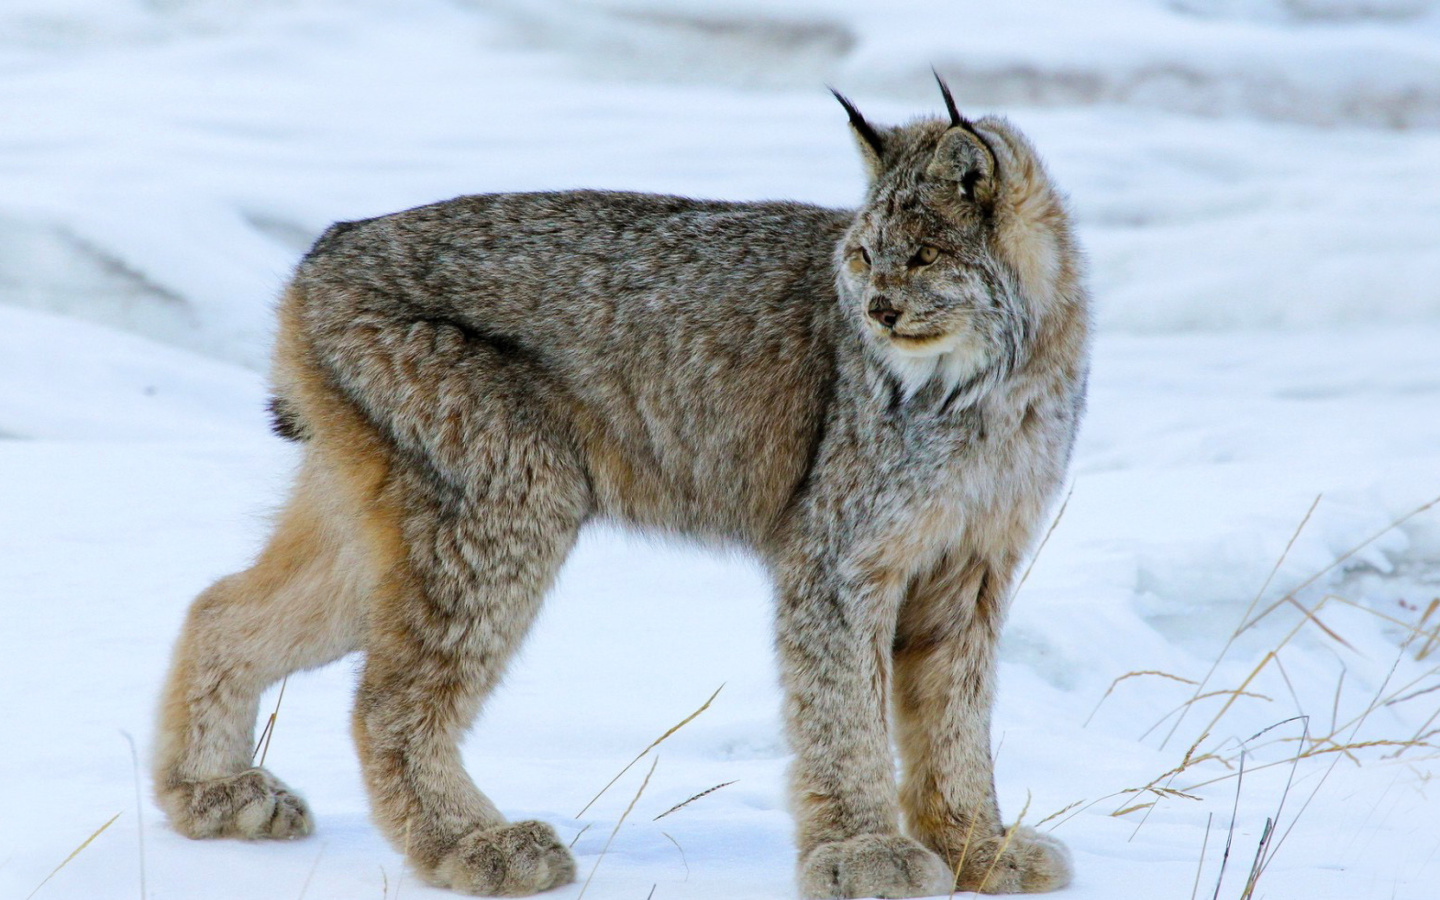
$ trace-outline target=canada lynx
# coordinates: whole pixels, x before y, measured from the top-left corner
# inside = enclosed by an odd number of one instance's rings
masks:
[[[195,600],[177,646],[162,707],[155,764],[157,798],[176,829],[189,836],[292,837],[313,828],[305,802],[251,758],[259,694],[285,674],[365,651],[352,725],[376,822],[428,882],[479,895],[527,895],[572,881],[576,864],[549,824],[507,821],[464,772],[457,745],[520,642],[583,524],[603,519],[750,548],[774,576],[801,891],[807,897],[910,897],[976,889],[998,893],[1054,890],[1071,878],[1064,846],[1028,828],[1004,829],[994,794],[989,731],[997,641],[1016,570],[1064,476],[1083,402],[1087,369],[1087,296],[1065,206],[1028,142],[1002,118],[964,119],[945,90],[949,118],[876,129],[842,97],[870,178],[859,212],[787,203],[729,203],[596,191],[472,196],[328,229],[303,260],[282,302],[274,372],[276,428],[305,442],[304,463],[272,538],[252,568],[220,580]]]

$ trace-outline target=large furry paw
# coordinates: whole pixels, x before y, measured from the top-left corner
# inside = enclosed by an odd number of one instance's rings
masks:
[[[441,886],[468,893],[485,896],[525,896],[566,884],[574,881],[576,869],[574,860],[551,826],[543,822],[532,820],[474,831],[460,840],[435,868],[432,879]]]
[[[192,838],[237,837],[248,839],[270,839],[292,838],[310,834],[313,830],[313,822],[306,803],[270,773],[262,768],[252,768],[232,776],[202,781],[177,781],[166,784],[157,790],[157,800],[178,832]]]
[[[801,862],[800,881],[801,895],[809,900],[824,898],[903,898],[948,895],[951,889],[952,876],[941,858],[912,839],[903,836],[869,834],[818,846]]]
[[[974,842],[957,862],[960,869],[956,882],[957,890],[996,894],[1035,893],[1057,890],[1069,884],[1074,874],[1069,852],[1059,840],[1028,827],[1017,827],[1006,833]]]

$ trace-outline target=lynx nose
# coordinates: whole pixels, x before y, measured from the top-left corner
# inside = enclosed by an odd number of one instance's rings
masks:
[[[886,329],[893,329],[900,318],[900,312],[894,308],[886,298],[878,297],[871,301],[868,308],[869,317]]]

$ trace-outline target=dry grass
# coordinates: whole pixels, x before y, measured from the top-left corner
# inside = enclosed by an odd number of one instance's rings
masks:
[[[702,798],[732,784],[737,782],[733,780],[719,784],[693,795],[680,803],[673,806],[655,817],[652,821],[657,821],[687,806],[693,802]]]
[[[1398,686],[1392,684],[1402,661],[1426,662],[1440,647],[1440,598],[1404,608],[1416,614],[1409,620],[1330,593],[1308,603],[1301,600],[1303,592],[1390,531],[1440,503],[1440,496],[1419,506],[1362,541],[1264,607],[1260,603],[1320,501],[1318,496],[1305,514],[1249,606],[1205,674],[1197,679],[1153,669],[1127,672],[1112,681],[1085,722],[1086,726],[1115,691],[1135,679],[1160,678],[1192,687],[1190,697],[1145,729],[1141,741],[1169,723],[1159,746],[1162,750],[1178,733],[1188,714],[1209,699],[1225,698],[1175,765],[1140,785],[1119,790],[1090,801],[1076,801],[1041,820],[1053,829],[1098,804],[1115,801],[1112,817],[1140,814],[1132,839],[1160,801],[1173,798],[1201,800],[1196,791],[1234,779],[1236,795],[1213,895],[1219,897],[1232,847],[1241,788],[1247,775],[1277,766],[1289,766],[1290,771],[1273,813],[1265,820],[1239,899],[1252,900],[1264,873],[1337,764],[1343,760],[1355,765],[1380,760],[1415,762],[1440,757],[1440,665],[1431,666]],[[1346,654],[1360,655],[1353,642],[1323,616],[1327,607],[1357,609],[1404,635],[1392,664],[1380,686],[1348,716],[1342,713],[1347,671],[1343,664],[1330,695],[1328,725],[1312,732],[1313,717],[1307,714],[1281,657],[1294,638],[1307,629]],[[1220,689],[1211,685],[1240,636],[1283,607],[1298,612],[1297,622],[1284,631],[1238,684]],[[1231,715],[1240,701],[1274,702],[1260,690],[1267,679],[1284,686],[1299,713],[1243,740],[1211,738],[1232,729]],[[1437,704],[1414,732],[1358,737],[1361,728],[1376,710],[1429,701]],[[1284,819],[1285,806],[1298,769],[1307,762],[1328,762],[1300,808]],[[1288,747],[1285,757],[1255,764],[1254,755],[1267,747]],[[1198,893],[1211,826],[1208,820],[1192,897]],[[1303,723],[1298,735],[1280,726]]]
[[[585,893],[620,828],[633,809],[648,785],[658,763],[658,757],[653,760],[650,768],[636,793],[616,823],[605,843],[578,895],[576,900],[581,900]]]
[[[96,838],[110,827],[120,816],[122,812],[118,812],[93,832],[78,846],[37,885],[24,900],[30,900],[59,872],[91,844]]]
[[[653,741],[633,759],[615,776],[575,815],[577,819],[581,816],[631,768],[642,758],[653,750],[671,736],[707,710],[724,687],[723,682],[702,705],[689,715],[666,731]]]
[[[139,890],[141,900],[145,900],[148,896],[146,870],[146,859],[144,841],[144,825],[142,791],[138,754],[134,740],[128,732],[121,730],[121,734],[125,739],[129,747],[132,760],[132,770],[135,790],[137,825],[138,854],[139,868]]]
[[[288,674],[282,680],[274,709],[271,713],[252,753],[252,762],[255,762],[257,754],[259,758],[256,765],[263,767],[274,732],[280,708],[288,681]]]
[[[640,760],[677,732],[708,710],[723,688],[723,683],[698,708],[661,734],[624,767],[575,815],[577,819],[588,810],[622,777]],[[652,763],[638,790],[612,829],[578,895],[577,900],[583,897],[620,828],[634,809],[649,783],[658,763],[658,756]],[[730,781],[719,784],[697,793],[652,818],[652,822],[665,817],[734,783]],[[660,830],[661,835],[674,845],[679,853],[688,879],[689,867],[683,848],[670,834]],[[591,827],[591,823],[586,823],[568,845],[572,850],[580,838]]]

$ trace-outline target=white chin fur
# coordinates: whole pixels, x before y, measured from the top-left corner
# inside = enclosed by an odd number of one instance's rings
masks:
[[[985,367],[988,358],[982,349],[956,337],[951,339],[926,346],[923,351],[900,347],[885,341],[882,345],[882,354],[889,368],[900,381],[904,395],[907,400],[932,380],[939,380],[946,395],[957,386]]]

